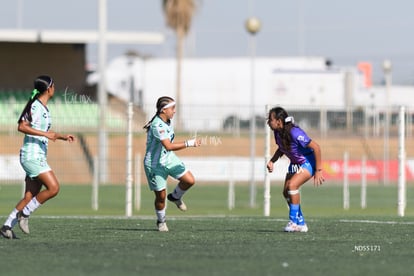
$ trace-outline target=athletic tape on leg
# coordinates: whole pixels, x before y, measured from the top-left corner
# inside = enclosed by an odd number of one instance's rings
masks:
[[[288,193],[290,195],[294,195],[299,194],[299,190],[289,190]]]

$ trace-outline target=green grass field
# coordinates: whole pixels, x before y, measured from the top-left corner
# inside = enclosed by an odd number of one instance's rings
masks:
[[[177,275],[409,275],[414,269],[412,260],[414,249],[413,231],[414,227],[413,188],[408,188],[406,216],[402,218],[397,216],[397,187],[368,187],[367,209],[359,208],[359,187],[351,188],[351,208],[347,211],[342,209],[342,188],[337,186],[314,188],[309,185],[302,189],[303,209],[309,228],[309,233],[284,233],[282,229],[287,222],[287,209],[282,199],[279,186],[272,186],[272,205],[270,217],[263,217],[263,190],[258,188],[256,208],[249,208],[248,186],[241,186],[236,189],[236,208],[232,210],[227,209],[227,187],[200,185],[184,196],[190,211],[183,213],[171,205],[167,211],[170,233],[155,232],[155,217],[153,213],[153,196],[144,186],[142,190],[142,208],[130,218],[125,218],[125,188],[121,186],[103,186],[100,190],[99,211],[91,210],[91,192],[89,187],[64,185],[58,197],[48,202],[33,214],[30,221],[31,235],[25,235],[15,228],[18,240],[0,240],[1,255],[0,270],[2,275]],[[21,187],[2,185],[0,189],[0,220],[4,220],[21,195]]]

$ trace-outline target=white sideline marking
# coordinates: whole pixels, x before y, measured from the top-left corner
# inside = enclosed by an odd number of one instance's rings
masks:
[[[346,223],[361,223],[378,224],[397,224],[410,225],[414,225],[414,222],[405,222],[389,221],[385,221],[367,220],[353,220],[341,219],[338,221]]]
[[[285,218],[277,218],[255,217],[232,216],[226,215],[208,215],[190,216],[168,216],[168,220],[202,220],[208,218],[225,218],[231,220],[240,220],[271,221],[284,222],[289,221]],[[156,216],[150,215],[140,215],[128,217],[126,216],[62,216],[52,216],[43,215],[39,216],[34,216],[38,218],[55,219],[117,219],[121,219],[130,220],[134,219],[141,220],[154,220]],[[339,218],[339,222],[346,223],[355,223],[378,224],[383,224],[398,225],[396,224],[405,225],[414,225],[414,221],[401,222],[395,221],[388,221],[366,220],[340,219]],[[311,221],[315,222],[321,219],[307,219],[307,221]],[[0,216],[1,219],[5,216]]]
[[[279,221],[283,222],[288,221],[287,219],[277,218],[255,217],[250,217],[222,215],[199,215],[191,216],[187,215],[185,216],[168,216],[168,220],[201,220],[209,218],[223,218],[231,220],[249,220],[260,221],[258,220],[267,221]],[[71,215],[63,216],[58,216],[40,215],[38,216],[34,215],[33,217],[41,218],[46,219],[86,219],[84,220],[91,219],[117,219],[130,220],[135,219],[148,220],[152,220],[156,219],[154,215],[139,215],[128,217],[123,215],[115,216],[107,216],[103,215],[95,216],[69,216]],[[0,218],[5,218],[4,216],[0,216]],[[309,221],[315,221],[310,219]]]
[[[156,219],[155,215],[140,215],[128,217],[123,215],[117,216],[107,216],[103,215],[97,216],[63,216],[55,216],[41,215],[39,216],[34,216],[34,217],[46,219],[86,219],[84,220],[91,219],[120,219],[129,220],[133,219],[148,220],[152,220]],[[222,215],[201,215],[199,216],[181,216],[183,217],[168,216],[168,220],[180,220],[180,219],[184,220],[193,219],[214,218],[227,218],[231,219],[233,218],[228,216]]]

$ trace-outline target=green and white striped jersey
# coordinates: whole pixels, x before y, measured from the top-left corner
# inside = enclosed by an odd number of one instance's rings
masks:
[[[174,152],[166,150],[162,144],[161,141],[165,139],[169,139],[172,143],[174,139],[174,132],[173,127],[169,124],[165,123],[160,117],[156,116],[152,122],[147,134],[146,151],[144,162],[146,166],[153,168],[159,166],[166,166],[169,161],[170,155],[175,155]]]
[[[30,110],[22,115],[22,120],[29,122],[32,128],[38,130],[45,131],[45,132],[49,130],[51,126],[51,119],[49,111],[47,107],[42,104],[39,100],[35,100],[32,104]],[[20,152],[21,156],[21,160],[31,160],[36,159],[40,157],[46,157],[47,153],[48,145],[48,138],[41,136],[37,136],[33,135],[25,134],[23,145]]]

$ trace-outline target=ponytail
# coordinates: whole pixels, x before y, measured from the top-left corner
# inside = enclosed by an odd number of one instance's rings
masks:
[[[54,84],[54,82],[52,78],[48,76],[40,76],[35,79],[34,84],[34,89],[30,98],[24,108],[19,118],[17,123],[19,124],[23,119],[28,121],[32,120],[30,111],[32,103],[41,95]]]
[[[291,133],[291,129],[295,126],[293,117],[289,116],[285,109],[281,107],[275,107],[270,110],[269,114],[269,118],[270,118],[270,114],[274,114],[275,119],[280,119],[283,123],[283,128],[280,130],[278,130],[279,135],[281,139],[281,142],[283,146],[286,150],[290,150],[292,140]]]
[[[154,115],[151,119],[151,120],[146,123],[143,128],[144,129],[148,132],[148,131],[150,127],[152,122],[158,114],[158,113]]]

